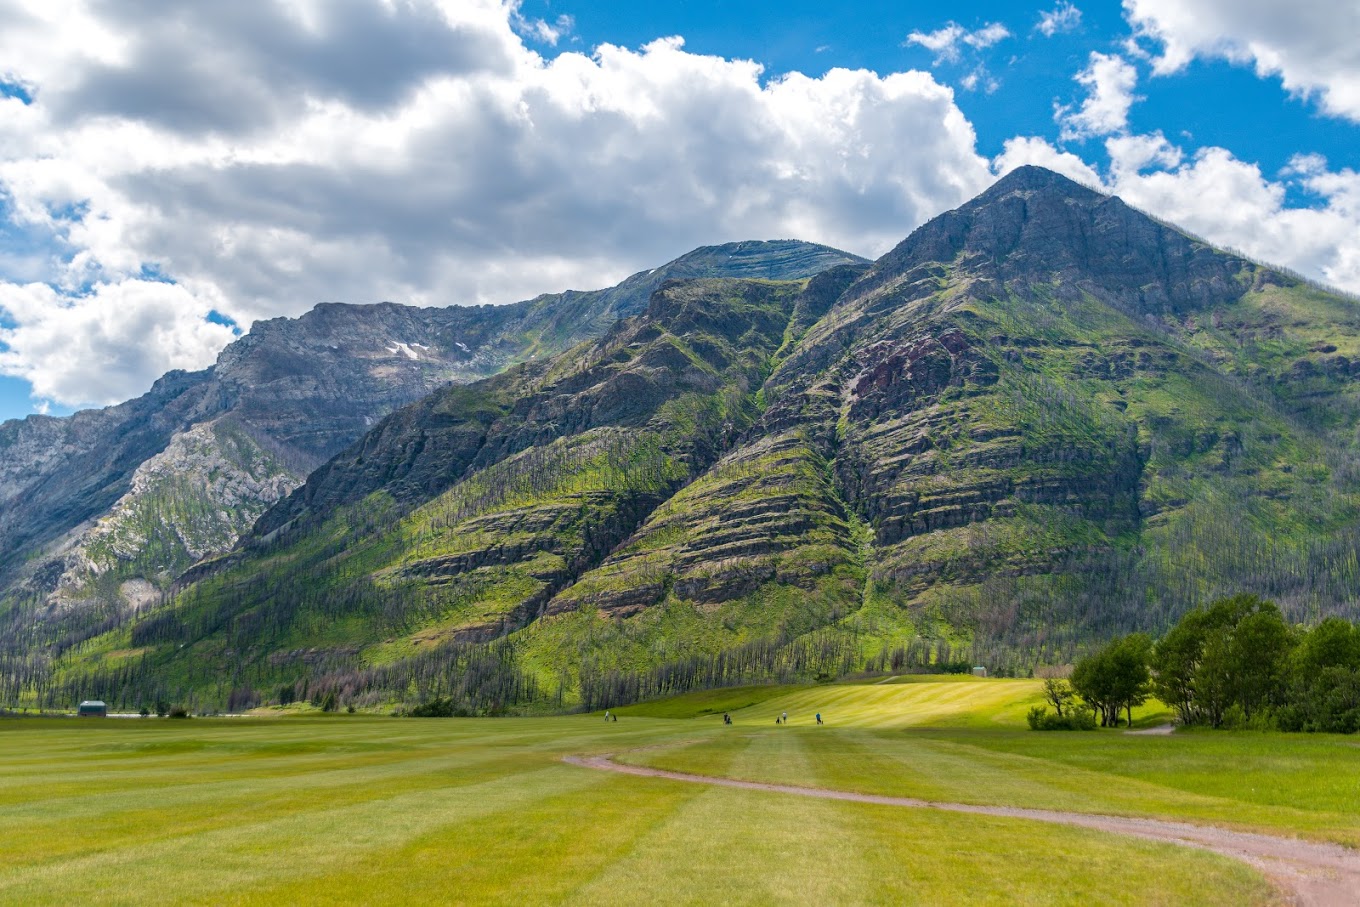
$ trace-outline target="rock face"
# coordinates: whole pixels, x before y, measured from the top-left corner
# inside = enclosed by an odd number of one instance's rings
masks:
[[[731,274],[764,278],[800,278],[859,259],[826,247],[793,241],[737,243],[700,249],[607,290],[564,293],[506,306],[417,308],[386,303],[374,305],[321,304],[300,318],[263,321],[223,351],[214,367],[198,373],[168,373],[147,395],[127,403],[62,419],[36,416],[0,424],[0,649],[30,644],[29,631],[20,629],[32,615],[63,615],[67,625],[47,634],[63,635],[146,601],[146,583],[159,590],[201,557],[226,551],[266,508],[394,410],[452,382],[468,382],[500,372],[514,363],[540,360],[602,333],[619,318],[643,311],[652,292],[669,278]],[[132,599],[118,591],[134,579]]]
[[[449,387],[393,414],[311,476],[306,484],[264,516],[239,550],[212,569],[202,568],[181,598],[194,604],[164,611],[132,627],[130,641],[135,647],[168,645],[225,619],[233,628],[224,644],[237,651],[257,646],[250,634],[269,626],[291,638],[298,615],[316,610],[338,621],[357,620],[376,635],[420,625],[416,649],[447,641],[480,641],[525,626],[549,611],[553,596],[607,557],[677,490],[703,475],[757,415],[749,402],[784,344],[793,316],[818,302],[803,282],[712,279],[667,283],[654,294],[647,313],[621,321],[602,340],[554,361],[524,365],[473,385]],[[289,644],[268,656],[279,671],[307,666],[308,647]],[[291,552],[275,567],[259,568],[280,552]],[[842,287],[858,270],[844,269]],[[237,602],[247,610],[232,617]]]
[[[495,687],[495,703],[573,696],[590,705],[708,682],[828,674],[888,661],[975,658],[1004,673],[1070,657],[1092,640],[1135,629],[1158,629],[1210,595],[1249,590],[1273,597],[1299,617],[1352,610],[1360,595],[1360,468],[1360,304],[1225,252],[1045,170],[1022,168],[970,203],[925,225],[871,267],[850,263],[801,281],[683,279],[657,285],[648,305],[592,343],[522,363],[486,380],[445,388],[384,418],[263,515],[231,555],[198,566],[171,603],[149,607],[135,624],[110,628],[93,651],[138,652],[139,659],[74,656],[67,674],[111,697],[133,697],[173,676],[184,694],[206,695],[230,676],[246,700],[324,687],[360,703],[437,690],[450,673]]]

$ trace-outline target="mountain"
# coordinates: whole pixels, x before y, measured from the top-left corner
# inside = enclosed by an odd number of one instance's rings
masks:
[[[692,687],[976,659],[1002,674],[1067,660],[1092,641],[1133,629],[1157,630],[1210,595],[1246,590],[1272,596],[1296,617],[1353,612],[1359,591],[1360,303],[1225,251],[1044,169],[1022,167],[967,204],[930,221],[870,267],[848,263],[805,280],[695,279],[662,283],[644,311],[616,323],[601,339],[471,384],[444,388],[386,417],[261,517],[231,554],[196,567],[174,599],[114,628],[56,665],[52,696],[98,691],[118,701],[159,694],[232,705],[327,696],[366,707],[445,695],[472,709],[593,707]]]
[[[704,276],[799,278],[860,259],[826,247],[790,240],[706,246],[603,291],[572,291],[505,306],[417,308],[385,303],[374,305],[321,304],[300,318],[263,320],[225,349],[212,369],[167,374],[141,399],[64,418],[33,416],[0,424],[0,649],[25,650],[44,642],[66,645],[155,601],[176,575],[204,556],[225,552],[267,508],[388,413],[447,384],[481,379],[517,363],[550,356],[599,335],[618,319],[642,311],[653,291],[669,278]]]

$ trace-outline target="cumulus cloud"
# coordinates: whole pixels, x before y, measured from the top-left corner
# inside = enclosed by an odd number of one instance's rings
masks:
[[[1087,89],[1087,96],[1078,109],[1060,105],[1055,108],[1055,118],[1061,126],[1061,140],[1082,139],[1122,132],[1127,128],[1129,111],[1136,99],[1133,93],[1138,77],[1136,68],[1119,55],[1091,52],[1087,67],[1075,76],[1075,80]]]
[[[153,281],[127,280],[114,284],[100,284],[78,298],[64,295],[45,284],[0,284],[0,310],[17,326],[0,329],[0,372],[29,380],[36,397],[60,401],[85,401],[91,398],[91,388],[98,388],[97,398],[104,402],[126,399],[146,391],[148,375],[158,376],[166,370],[199,368],[234,337],[230,328],[207,321],[201,302],[181,287]]]
[[[1004,144],[1002,153],[993,161],[993,167],[998,178],[1021,166],[1030,165],[1043,167],[1066,176],[1075,181],[1091,187],[1104,190],[1104,182],[1097,170],[1074,153],[1058,149],[1044,138],[1018,136],[1007,140]]]
[[[1080,10],[1071,3],[1063,1],[1057,5],[1053,10],[1040,12],[1039,20],[1034,29],[1046,37],[1051,37],[1056,34],[1074,31],[1080,25],[1082,14]]]
[[[48,253],[0,262],[0,304],[13,324],[0,335],[0,372],[29,379],[38,394],[69,404],[112,402],[143,389],[166,368],[206,366],[231,333],[205,319],[214,309],[245,327],[258,318],[299,314],[321,300],[431,304],[503,302],[561,288],[601,286],[701,244],[737,239],[797,236],[870,255],[885,250],[917,224],[985,188],[990,174],[951,90],[920,71],[887,75],[835,69],[816,79],[797,74],[768,79],[756,63],[691,54],[677,37],[630,49],[607,45],[546,60],[525,42],[560,39],[571,23],[526,24],[513,1],[445,0],[165,5],[148,1],[0,6],[0,58],[32,96],[0,98],[0,219]],[[983,47],[1005,35],[1000,25],[958,38],[966,46]],[[175,282],[146,281],[151,271]]]
[[[574,18],[567,14],[559,15],[552,23],[540,18],[529,18],[522,15],[519,2],[510,7],[511,22],[516,31],[532,40],[554,46],[564,37],[570,35],[575,26]]]
[[[1181,0],[1123,0],[1127,19],[1141,35],[1161,45],[1161,54],[1154,61],[1155,72],[1162,74],[1177,72],[1195,58],[1220,59],[1253,66],[1260,77],[1279,76],[1286,90],[1296,95],[1316,99],[1324,112],[1360,123],[1360,13],[1355,0],[1310,0],[1300,3],[1281,3],[1276,0],[1203,0],[1189,5]]]
[[[984,189],[995,171],[1035,162],[1109,189],[1211,238],[1359,290],[1360,176],[1315,157],[1298,157],[1287,174],[1268,176],[1222,149],[1181,150],[1162,137],[1127,133],[1137,71],[1118,55],[1094,54],[1078,79],[1089,97],[1060,116],[1063,137],[1105,137],[1106,172],[1040,138],[1015,138],[992,163],[977,155],[975,134],[949,89],[927,73],[876,74],[834,68],[817,79],[796,73],[770,79],[757,63],[689,53],[679,38],[544,57],[537,50],[569,37],[572,22],[527,20],[513,0],[316,0],[176,5],[140,1],[0,4],[0,154],[0,373],[30,380],[38,396],[70,405],[111,402],[137,394],[167,369],[205,367],[233,334],[213,311],[246,328],[257,318],[299,314],[321,300],[439,304],[513,301],[547,291],[601,286],[702,244],[749,238],[799,237],[874,256],[923,221]],[[954,24],[907,39],[944,57],[985,50],[1010,34],[999,22],[971,31]],[[963,85],[989,91],[996,82],[973,60]],[[1310,194],[1311,208],[1288,207],[1289,187]],[[1162,68],[1177,58],[1168,42]]]
[[[908,35],[904,43],[922,46],[936,55],[935,63],[956,62],[961,57],[960,44],[979,51],[997,44],[1011,34],[1005,26],[999,23],[990,23],[978,29],[971,31],[952,21],[945,26],[933,32],[914,31]]]

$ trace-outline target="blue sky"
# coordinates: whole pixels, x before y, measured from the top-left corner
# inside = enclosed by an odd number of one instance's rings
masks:
[[[1352,0],[1139,0],[1041,3],[729,2],[706,0],[660,4],[590,0],[357,0],[341,5],[285,1],[173,6],[16,0],[0,9],[0,419],[112,403],[144,392],[168,368],[201,368],[255,319],[299,315],[319,301],[461,304],[512,301],[542,292],[603,286],[708,242],[794,236],[877,256],[927,219],[964,201],[1011,167],[1036,162],[1096,184],[1211,240],[1360,292],[1360,6]]]
[[[769,79],[791,71],[818,75],[833,67],[866,68],[881,74],[923,68],[957,89],[957,103],[977,130],[979,151],[990,157],[1001,153],[1005,140],[1017,135],[1058,136],[1054,104],[1079,104],[1084,93],[1072,77],[1085,66],[1090,52],[1120,53],[1133,34],[1121,5],[1111,2],[1070,4],[1082,13],[1077,25],[1048,37],[1035,30],[1041,16],[1059,5],[1000,2],[913,3],[873,1],[842,4],[796,0],[785,2],[730,2],[703,0],[661,4],[530,0],[523,5],[524,14],[550,20],[563,13],[573,16],[573,35],[557,49],[565,51],[607,43],[636,47],[663,35],[682,35],[689,52],[752,59],[762,64]],[[1260,78],[1250,66],[1220,60],[1197,60],[1175,76],[1152,77],[1150,63],[1131,58],[1141,74],[1129,122],[1133,132],[1161,132],[1192,147],[1212,145],[1230,148],[1238,158],[1258,163],[1266,173],[1278,173],[1300,152],[1322,153],[1334,166],[1360,168],[1360,131],[1355,122],[1320,114],[1315,104],[1284,92],[1279,77]],[[909,33],[936,31],[953,22],[972,31],[1000,22],[1012,35],[983,50],[962,53],[957,61],[936,62],[933,52],[906,41]],[[961,82],[981,64],[995,81],[995,91],[964,89]],[[1064,142],[1089,161],[1107,163],[1100,141]]]

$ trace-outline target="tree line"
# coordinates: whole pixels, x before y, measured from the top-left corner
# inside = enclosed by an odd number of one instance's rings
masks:
[[[1290,624],[1274,602],[1242,593],[1187,612],[1155,645],[1145,633],[1119,637],[1075,664],[1070,679],[1051,678],[1045,682],[1045,698],[1056,713],[1041,705],[1030,711],[1029,723],[1037,729],[1077,728],[1118,725],[1121,714],[1131,723],[1132,709],[1154,696],[1174,709],[1181,725],[1346,733],[1360,731],[1360,627],[1340,617],[1328,617],[1310,628]]]
[[[746,684],[785,683],[808,678],[827,680],[850,673],[859,659],[859,652],[852,641],[839,634],[820,632],[808,637],[757,640],[713,653],[668,661],[650,669],[636,670],[602,669],[590,659],[583,660],[579,673],[580,707],[582,711],[592,711],[698,690]]]

